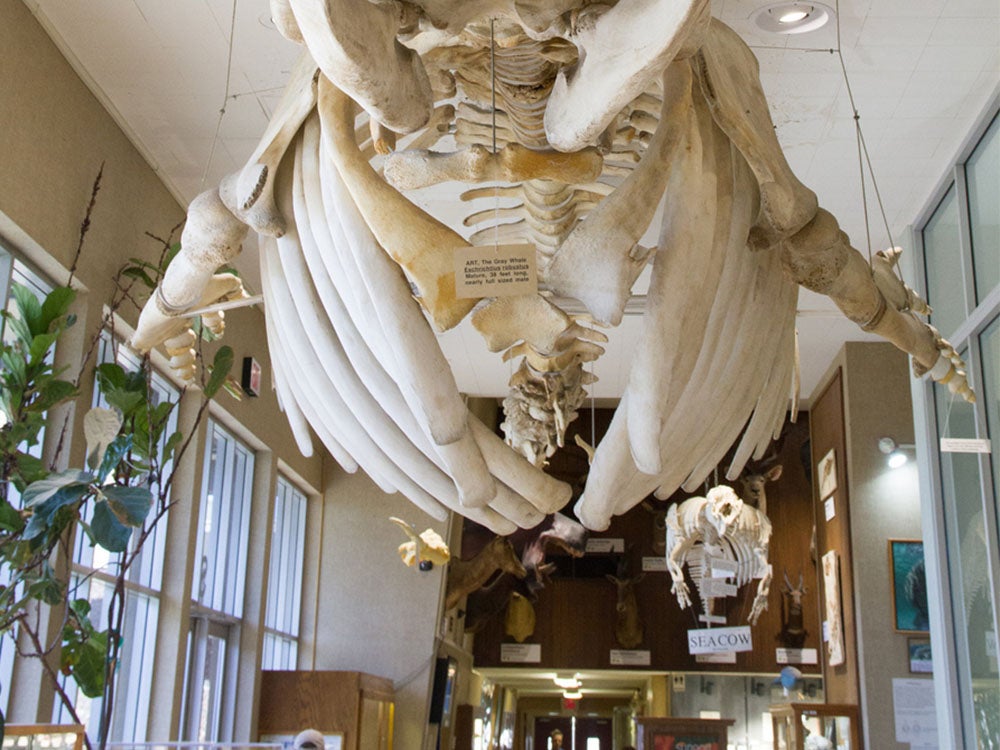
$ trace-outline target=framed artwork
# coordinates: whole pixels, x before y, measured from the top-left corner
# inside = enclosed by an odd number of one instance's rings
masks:
[[[818,483],[820,495],[820,500],[823,500],[832,494],[837,488],[837,478],[836,455],[835,449],[831,448],[823,458],[819,462],[817,466]]]
[[[903,633],[929,633],[929,616],[922,540],[889,539],[888,543],[889,553],[889,562],[895,631]]]
[[[909,672],[916,674],[933,672],[931,645],[930,640],[926,638],[907,638],[907,645]]]
[[[838,558],[835,550],[830,550],[822,556],[822,565],[824,588],[825,627],[827,628],[827,638],[826,643],[828,664],[833,667],[843,664],[845,660],[844,633],[841,609],[841,601]]]

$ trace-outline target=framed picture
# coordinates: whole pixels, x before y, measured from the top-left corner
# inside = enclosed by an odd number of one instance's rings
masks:
[[[835,550],[828,550],[821,558],[822,563],[824,594],[824,613],[825,617],[827,658],[829,666],[837,666],[845,662],[845,654],[844,631],[841,607],[841,599],[839,565],[837,554]]]
[[[908,638],[907,643],[908,661],[910,673],[932,673],[933,671],[931,644],[929,639],[925,638]]]
[[[889,562],[895,631],[903,633],[929,633],[929,620],[923,549],[922,540],[910,540],[890,539],[888,543],[889,551]]]
[[[833,494],[837,487],[837,477],[836,456],[835,449],[831,448],[825,456],[820,461],[817,466],[818,483],[821,501]]]

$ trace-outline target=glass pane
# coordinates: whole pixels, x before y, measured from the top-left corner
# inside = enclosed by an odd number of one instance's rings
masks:
[[[996,318],[983,332],[980,337],[980,342],[983,360],[984,379],[982,400],[986,413],[989,436],[991,440],[993,477],[994,503],[1000,503],[1000,318]]]
[[[242,609],[253,472],[253,454],[233,437],[214,423],[210,422],[201,513],[201,531],[198,548],[199,567],[192,597],[207,607],[237,617],[242,616]]]
[[[929,321],[948,339],[966,317],[961,265],[958,203],[954,183],[924,228],[923,236],[926,270],[928,301],[933,310]]]
[[[977,732],[993,731],[1000,704],[1000,688],[996,648],[996,636],[992,615],[993,601],[987,556],[984,505],[982,494],[979,457],[975,454],[941,453],[941,477],[949,539],[949,569],[953,594],[952,608],[956,631],[965,635],[965,648],[958,648],[959,675],[968,675],[971,684],[965,684],[963,692],[970,689],[974,699],[974,707],[964,706],[962,710],[974,710]],[[934,389],[940,437],[970,438],[976,435],[973,405],[952,396],[946,387],[936,385]],[[990,747],[981,741],[980,747]]]
[[[995,118],[966,164],[966,179],[969,198],[969,213],[975,274],[977,302],[981,302],[1000,282],[1000,134],[1000,116]]]
[[[272,534],[267,604],[265,623],[267,627],[293,637],[298,635],[299,627],[305,530],[306,496],[280,476],[277,483]]]

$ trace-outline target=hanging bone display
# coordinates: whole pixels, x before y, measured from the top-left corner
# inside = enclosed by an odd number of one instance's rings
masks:
[[[744,503],[729,486],[721,485],[710,489],[705,497],[693,497],[671,507],[667,514],[666,527],[667,566],[673,582],[671,590],[683,610],[691,604],[690,591],[683,570],[685,564],[699,592],[706,616],[712,616],[712,601],[735,593],[737,589],[759,578],[759,584],[747,619],[752,626],[766,607],[773,570],[768,562],[768,547],[772,529],[770,521],[758,510]]]
[[[535,524],[570,501],[570,487],[542,473],[595,378],[584,367],[602,355],[605,336],[594,327],[619,324],[639,272],[653,263],[642,327],[620,406],[593,458],[587,486],[574,511],[585,526],[598,531],[646,497],[699,487],[742,432],[728,476],[733,481],[749,459],[760,458],[782,424],[795,378],[795,319],[798,285],[829,296],[847,317],[911,354],[913,367],[971,400],[960,358],[949,344],[917,316],[927,308],[895,275],[896,250],[877,257],[873,269],[790,169],[778,144],[752,53],[732,30],[710,17],[708,0],[670,0],[454,3],[435,0],[395,3],[360,0],[271,0],[276,26],[304,51],[260,144],[243,168],[191,202],[180,251],[141,315],[133,343],[141,351],[163,344],[183,378],[194,378],[190,311],[243,294],[235,277],[215,273],[238,253],[249,228],[258,233],[266,326],[277,394],[302,452],[311,453],[314,434],[345,470],[364,469],[384,492],[399,491],[437,520],[454,510],[503,535]],[[505,408],[505,442],[469,413],[434,335],[467,319],[502,358],[516,361]],[[531,244],[536,254],[538,293],[514,297],[462,298],[456,291],[455,261],[472,245]],[[436,218],[406,196],[445,182],[462,182],[460,220]],[[656,248],[639,243],[660,214]]]

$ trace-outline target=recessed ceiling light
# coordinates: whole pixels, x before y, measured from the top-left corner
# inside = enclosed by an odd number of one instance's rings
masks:
[[[754,12],[751,17],[759,28],[774,33],[784,34],[803,33],[816,30],[828,23],[835,13],[830,7],[818,2],[781,2],[771,4],[763,7]]]

